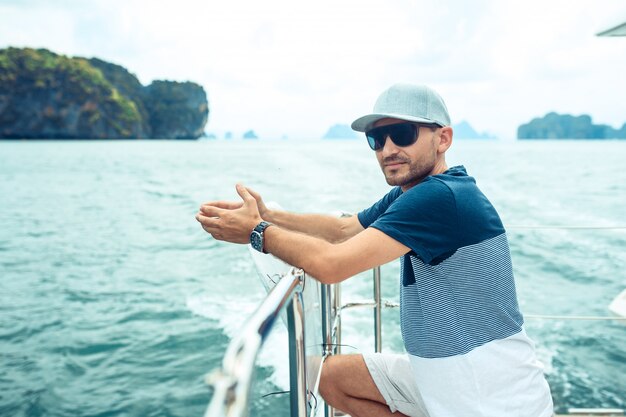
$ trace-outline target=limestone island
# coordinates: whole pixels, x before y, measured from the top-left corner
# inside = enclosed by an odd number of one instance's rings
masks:
[[[573,116],[568,114],[561,115],[554,112],[550,112],[541,118],[536,118],[526,124],[518,126],[517,139],[592,139],[596,140],[607,139],[626,139],[626,123],[619,129],[615,129],[610,126],[601,124],[597,125],[592,123],[592,118],[588,115]]]
[[[45,49],[19,48],[0,49],[0,139],[197,139],[204,133],[209,111],[207,97],[203,87],[195,83],[157,80],[144,87],[135,76],[123,67],[95,58],[69,57],[57,54]]]
[[[486,132],[479,133],[471,126],[469,122],[464,120],[453,125],[454,139],[496,139],[496,137],[491,135]]]
[[[245,132],[242,137],[244,139],[258,139],[258,137],[256,133],[253,130],[249,130]]]
[[[340,124],[336,124],[331,126],[328,130],[323,137],[323,139],[355,139],[359,138],[358,133],[351,129],[350,125]]]

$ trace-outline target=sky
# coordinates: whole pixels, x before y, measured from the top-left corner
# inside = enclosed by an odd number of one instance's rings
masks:
[[[261,138],[320,138],[333,124],[350,124],[354,119],[370,112],[379,93],[396,82],[427,84],[439,92],[446,102],[454,124],[466,119],[477,131],[490,133],[504,139],[514,139],[518,125],[551,112],[591,115],[594,122],[619,127],[626,122],[626,38],[596,37],[596,33],[626,21],[626,2],[622,0],[504,0],[423,0],[318,0],[306,2],[295,0],[177,0],[0,0],[0,46],[45,48],[70,56],[96,57],[124,66],[145,85],[156,79],[196,82],[204,87],[209,99],[210,115],[206,130],[220,136],[229,130],[237,137],[252,128]]]

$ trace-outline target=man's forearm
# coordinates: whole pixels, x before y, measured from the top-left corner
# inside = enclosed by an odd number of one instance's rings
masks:
[[[333,249],[336,245],[324,239],[310,235],[304,235],[295,231],[287,230],[282,227],[268,227],[265,232],[265,243],[264,250],[278,257],[289,264],[303,269],[309,274],[313,276],[322,282],[327,284],[336,283],[348,277],[350,275],[335,266],[329,255],[333,253]]]
[[[411,249],[374,228],[370,228],[342,243],[331,243],[319,238],[283,229],[278,226],[270,226],[265,229],[264,250],[276,256],[291,265],[301,268],[308,274],[316,278],[322,283],[331,284],[340,282],[361,272],[386,263],[407,253]]]
[[[329,215],[317,214],[302,214],[289,212],[281,210],[268,210],[262,215],[263,219],[275,224],[282,228],[320,238],[328,242],[335,243],[341,242],[347,240],[363,229],[356,218],[340,218]]]

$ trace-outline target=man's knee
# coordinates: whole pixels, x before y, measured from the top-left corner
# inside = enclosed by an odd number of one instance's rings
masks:
[[[333,385],[336,380],[336,356],[330,356],[325,359],[322,366],[322,370],[320,378],[319,391],[322,397],[327,401],[329,401],[329,397],[337,390]]]
[[[322,369],[319,387],[319,391],[323,398],[327,401],[340,398],[346,395],[345,388],[350,378],[350,370],[354,365],[355,362],[362,361],[361,354],[355,355],[339,355],[327,357],[323,364]]]

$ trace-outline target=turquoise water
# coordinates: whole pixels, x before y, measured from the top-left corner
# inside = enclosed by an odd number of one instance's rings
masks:
[[[225,141],[172,142],[164,141],[84,142],[0,142],[0,416],[201,416],[212,394],[202,381],[205,373],[218,366],[228,342],[264,295],[244,247],[211,241],[193,217],[201,201],[235,197],[234,182],[243,182],[291,210],[321,212],[361,210],[388,190],[371,152],[363,142]],[[626,230],[519,229],[525,225],[569,225],[626,226],[626,142],[536,142],[506,143],[457,141],[448,156],[449,165],[464,164],[502,215],[509,232],[521,307],[526,314],[608,315],[607,305],[626,285]],[[626,326],[623,322],[527,320],[527,331],[536,341],[559,412],[569,407],[626,407]],[[253,396],[253,416],[287,416],[285,396],[259,396],[287,388],[286,333],[281,324],[260,356]],[[371,311],[350,310],[345,319],[345,342],[361,350],[372,350]],[[384,311],[384,351],[401,349],[398,310]],[[344,285],[344,300],[362,299],[371,293],[371,281],[359,276]],[[383,266],[383,297],[397,300],[398,264]]]

